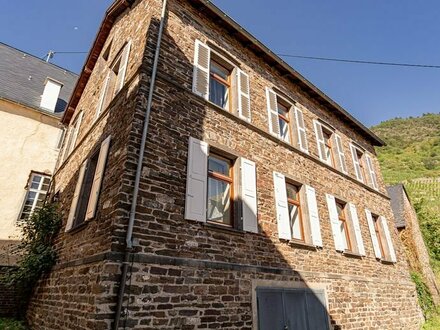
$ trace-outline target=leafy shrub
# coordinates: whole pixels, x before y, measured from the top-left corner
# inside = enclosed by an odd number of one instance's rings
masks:
[[[19,251],[22,256],[18,264],[18,267],[13,269],[6,275],[5,279],[8,284],[15,287],[22,298],[23,306],[25,308],[28,302],[33,289],[40,277],[48,273],[56,261],[57,256],[53,245],[54,239],[61,225],[61,219],[59,215],[55,204],[48,204],[33,212],[29,219],[22,222],[20,226],[22,230],[22,241],[19,246]]]
[[[425,319],[429,318],[431,313],[435,310],[435,305],[430,292],[422,277],[419,273],[415,272],[411,272],[411,277],[416,286],[419,304],[421,306]]]

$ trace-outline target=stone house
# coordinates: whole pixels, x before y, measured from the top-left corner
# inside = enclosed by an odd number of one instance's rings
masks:
[[[107,11],[62,120],[69,128],[53,180],[53,195],[60,203],[64,221],[56,246],[59,256],[58,264],[36,289],[28,311],[28,320],[35,329],[105,329],[122,327],[138,329],[418,329],[422,318],[402,245],[394,228],[392,210],[373,147],[383,145],[379,138],[211,3],[203,0],[153,0],[121,1],[117,0]]]
[[[43,203],[55,165],[61,144],[63,129],[60,123],[60,119],[69,99],[77,78],[75,74],[8,45],[0,42],[0,121],[1,125],[0,136],[1,151],[0,156],[0,165],[2,169],[0,176],[0,265],[12,265],[15,261],[14,248],[20,237],[19,223],[24,220],[37,208]]]
[[[391,200],[391,204],[394,215],[395,224],[404,247],[405,253],[411,269],[421,274],[435,302],[439,303],[440,294],[434,273],[431,267],[429,254],[424,242],[416,212],[412,205],[408,194],[405,188],[404,184],[398,184],[386,187]]]

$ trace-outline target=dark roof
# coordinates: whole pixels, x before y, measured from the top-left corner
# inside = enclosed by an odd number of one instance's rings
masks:
[[[189,3],[195,7],[204,15],[210,18],[214,22],[220,24],[232,35],[250,49],[272,66],[291,79],[292,82],[298,85],[302,88],[313,98],[329,109],[329,111],[336,111],[339,116],[346,120],[370,141],[375,145],[382,146],[386,143],[374,133],[355,118],[348,112],[310,82],[275,54],[267,47],[237,23],[225,13],[208,0],[188,0]],[[107,11],[87,58],[74,92],[62,120],[64,123],[68,122],[71,118],[98,58],[113,24],[118,15],[135,2],[134,0],[115,0]]]
[[[0,98],[21,104],[38,110],[46,113],[53,114],[52,112],[40,108],[41,96],[44,90],[46,79],[50,78],[63,84],[55,110],[55,115],[61,115],[65,109],[79,75],[50,63],[45,62],[44,60],[0,42]]]
[[[397,185],[389,186],[386,188],[389,196],[391,200],[391,206],[394,214],[395,224],[396,228],[404,228],[406,225],[404,214],[404,197],[406,194],[403,184],[395,184]]]

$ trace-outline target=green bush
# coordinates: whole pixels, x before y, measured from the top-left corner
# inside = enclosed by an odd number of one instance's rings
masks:
[[[25,330],[27,329],[23,322],[17,320],[6,318],[0,318],[0,329],[5,330]]]
[[[411,272],[411,277],[413,281],[416,285],[417,292],[419,304],[422,309],[425,319],[428,319],[434,310],[435,309],[435,305],[430,292],[422,277],[419,273],[415,272]]]
[[[18,267],[13,269],[6,275],[4,280],[10,285],[15,287],[22,298],[23,305],[21,310],[25,310],[31,294],[35,285],[41,276],[48,273],[56,261],[57,255],[53,245],[54,239],[61,225],[61,219],[58,213],[56,204],[48,204],[32,213],[30,218],[22,222],[20,226],[22,230],[22,241],[19,247],[21,258],[18,264]]]

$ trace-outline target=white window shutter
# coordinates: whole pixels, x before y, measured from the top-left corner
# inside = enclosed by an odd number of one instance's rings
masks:
[[[104,105],[104,101],[108,92],[108,89],[110,77],[110,72],[108,72],[104,82],[100,97],[99,102],[98,100],[98,105],[95,118],[96,119],[98,118],[103,109],[102,109]]]
[[[85,221],[91,220],[95,217],[99,195],[100,193],[102,182],[106,164],[109,149],[111,140],[111,136],[108,136],[101,144],[100,152],[99,154],[97,163],[94,175],[86,212]]]
[[[66,232],[70,230],[72,227],[74,223],[76,211],[77,206],[79,197],[80,196],[83,182],[87,166],[88,166],[88,160],[84,161],[79,169],[79,173],[77,182],[71,204],[65,230]]]
[[[353,203],[349,203],[350,218],[351,218],[355,234],[356,241],[359,254],[363,256],[365,256],[365,250],[363,242],[361,230],[358,216],[356,208],[354,204]]]
[[[239,69],[237,69],[236,72],[237,76],[236,80],[237,84],[238,112],[239,116],[249,122],[251,121],[250,95],[249,77],[246,73]]]
[[[208,145],[206,142],[190,137],[188,150],[187,173],[186,195],[185,212],[185,219],[203,222],[206,222],[207,177]]]
[[[295,106],[295,114],[297,126],[298,140],[298,145],[300,149],[301,150],[308,153],[308,145],[305,126],[304,120],[303,113],[299,108]]]
[[[334,139],[335,139],[338,156],[339,163],[339,167],[342,172],[346,174],[347,172],[346,161],[341,138],[338,134],[335,133],[334,135]]]
[[[312,244],[319,247],[323,246],[320,227],[320,222],[317,204],[316,197],[315,189],[311,186],[305,185],[305,188],[307,203],[311,233]]]
[[[313,120],[316,138],[317,142],[317,146],[319,155],[319,158],[323,161],[327,163],[328,161],[328,159],[326,159],[326,151],[324,138],[322,129],[322,125],[318,122],[319,121]]]
[[[66,157],[68,157],[76,146],[76,142],[78,137],[82,121],[84,112],[82,111],[75,120],[74,125],[72,129],[72,138],[70,141],[69,149],[66,155]]]
[[[328,207],[330,221],[334,240],[335,248],[338,251],[344,251],[344,245],[341,231],[340,230],[340,226],[338,214],[336,206],[336,202],[334,196],[330,195],[331,194],[326,194],[326,198]]]
[[[358,158],[357,154],[356,149],[352,144],[350,144],[350,148],[351,150],[353,163],[355,171],[356,177],[358,180],[363,182],[363,178],[361,169]]]
[[[278,115],[277,97],[276,93],[271,90],[270,88],[266,87],[267,110],[268,111],[269,131],[272,134],[278,137],[280,136],[280,131]]]
[[[369,173],[370,177],[370,181],[373,188],[377,190],[378,188],[377,179],[375,171],[373,165],[371,157],[367,154],[365,154],[365,156]]]
[[[114,94],[116,94],[121,90],[124,85],[129,56],[131,45],[131,41],[129,41],[124,47],[121,56],[120,64],[118,69],[118,73],[116,81],[115,90]]]
[[[256,167],[255,163],[247,159],[241,158],[241,194],[242,204],[243,226],[243,230],[250,232],[258,233],[257,212],[257,199],[256,176]]]
[[[380,217],[380,220],[382,224],[386,240],[387,240],[387,243],[390,256],[392,262],[397,262],[396,256],[392,240],[387,222],[387,219],[384,217]]]
[[[366,216],[369,229],[372,241],[374,251],[375,255],[376,258],[380,259],[382,258],[381,251],[378,239],[376,232],[374,223],[371,212],[367,209],[365,209]]]
[[[210,48],[199,40],[195,41],[194,61],[193,68],[194,68],[193,75],[193,92],[198,95],[206,99],[210,98],[209,97],[209,82],[210,60]]]
[[[286,187],[285,180],[285,176],[282,174],[277,172],[273,172],[274,189],[276,208],[277,219],[278,231],[279,238],[289,240],[292,238],[291,234],[291,230],[289,216],[288,208]]]

